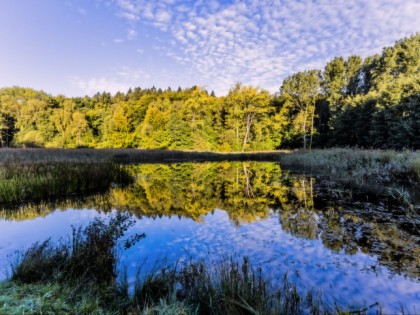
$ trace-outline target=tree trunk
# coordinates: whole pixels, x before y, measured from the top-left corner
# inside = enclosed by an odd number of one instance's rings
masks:
[[[245,165],[244,164],[243,169],[245,177],[245,186],[246,184],[245,190],[247,197],[252,198],[250,197],[254,197],[253,190],[252,192],[252,187],[249,176],[250,171],[249,171]]]
[[[312,110],[311,117],[311,129],[310,140],[309,149],[313,148],[312,147],[313,136],[314,130],[314,119],[315,109],[315,105],[314,105]]]
[[[245,149],[245,147],[249,139],[249,135],[251,126],[253,121],[254,116],[249,114],[248,116],[247,114],[246,129],[246,130],[243,142],[242,151],[243,153]]]
[[[306,131],[307,115],[307,106],[305,109],[303,121],[303,148],[305,151],[307,147],[306,142]]]
[[[236,131],[236,141],[237,139],[236,144],[237,146],[239,142],[239,127],[237,124]]]

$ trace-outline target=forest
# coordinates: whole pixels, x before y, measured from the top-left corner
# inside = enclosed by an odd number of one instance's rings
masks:
[[[322,71],[315,69],[298,72],[285,78],[278,91],[272,94],[262,89],[237,83],[226,96],[216,97],[215,93],[196,86],[183,89],[135,88],[112,95],[106,92],[98,93],[92,97],[78,97],[52,96],[42,91],[19,87],[0,88],[0,147],[112,148],[172,149],[221,152],[271,150],[282,148],[349,147],[390,149],[420,149],[420,34],[418,33],[398,41],[391,47],[383,48],[382,53],[364,58],[353,54],[347,58],[337,57],[327,63]]]

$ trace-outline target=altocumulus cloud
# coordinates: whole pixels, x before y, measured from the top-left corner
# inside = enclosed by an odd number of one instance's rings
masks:
[[[272,91],[277,90],[283,78],[297,71],[314,68],[320,68],[329,60],[336,56],[347,56],[352,54],[367,55],[380,52],[383,46],[392,45],[394,41],[419,31],[418,14],[420,7],[420,0],[377,0],[373,1],[359,0],[309,0],[297,1],[253,0],[233,1],[197,0],[114,0],[116,14],[127,21],[129,29],[126,35],[128,39],[134,39],[140,23],[148,25],[168,34],[172,40],[162,46],[162,50],[177,62],[194,70],[202,82],[197,83],[208,86],[223,94],[237,81],[266,88]]]

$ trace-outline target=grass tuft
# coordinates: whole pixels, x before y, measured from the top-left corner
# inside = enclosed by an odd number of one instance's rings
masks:
[[[111,215],[107,223],[104,219],[96,218],[85,228],[73,228],[72,238],[68,241],[62,240],[55,245],[50,239],[40,244],[36,243],[22,255],[17,257],[17,261],[12,264],[12,275],[11,280],[22,283],[61,282],[82,286],[87,285],[109,285],[114,283],[117,275],[117,255],[116,248],[117,242],[134,222],[131,216],[127,213],[118,213]],[[135,241],[143,238],[145,234],[135,235]]]

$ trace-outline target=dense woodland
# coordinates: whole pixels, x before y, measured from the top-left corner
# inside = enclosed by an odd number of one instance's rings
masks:
[[[354,55],[347,58],[337,57],[327,63],[323,70],[311,70],[295,73],[284,80],[278,92],[273,95],[266,91],[255,87],[236,84],[226,96],[218,97],[199,87],[175,90],[137,87],[114,95],[105,92],[89,97],[68,98],[63,96],[54,96],[27,88],[16,87],[0,89],[0,146],[5,147],[56,147],[65,148],[84,147],[107,148],[156,148],[210,151],[240,151],[343,146],[371,148],[420,149],[420,34],[416,34],[399,41],[392,47],[384,48],[381,54],[364,58]]]

